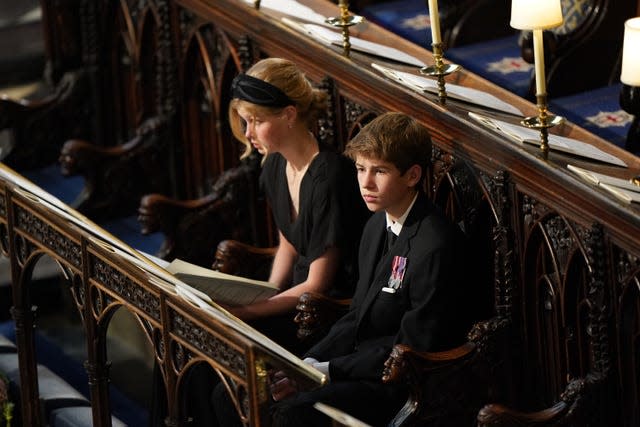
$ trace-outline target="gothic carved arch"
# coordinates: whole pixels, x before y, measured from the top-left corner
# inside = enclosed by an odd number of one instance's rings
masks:
[[[595,333],[600,320],[595,316],[603,302],[597,296],[601,291],[605,266],[595,262],[595,258],[590,255],[594,248],[602,245],[601,238],[594,237],[595,232],[571,221],[530,199],[525,204],[525,227],[522,253],[523,279],[522,298],[523,322],[527,332],[524,347],[525,358],[532,369],[526,372],[536,372],[529,381],[533,389],[530,395],[540,399],[533,405],[548,406],[554,404],[572,379],[580,378],[596,370],[593,358],[593,350],[598,346],[601,333]]]
[[[231,135],[226,116],[226,112],[230,100],[229,89],[233,78],[241,69],[240,56],[236,48],[228,37],[212,25],[204,25],[193,29],[187,40],[181,56],[179,73],[182,77],[184,91],[182,95],[183,114],[183,146],[181,152],[184,184],[180,186],[186,193],[181,196],[188,198],[197,198],[208,194],[215,179],[224,171],[239,164],[240,146]]]

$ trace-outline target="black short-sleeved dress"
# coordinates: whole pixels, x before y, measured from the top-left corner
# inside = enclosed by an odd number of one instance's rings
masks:
[[[351,160],[330,148],[321,146],[320,151],[312,161],[301,181],[299,199],[299,211],[295,222],[291,220],[291,204],[286,175],[286,159],[278,153],[269,154],[265,160],[260,178],[260,182],[271,207],[276,225],[285,237],[294,247],[299,255],[294,266],[292,281],[290,286],[294,286],[306,280],[312,262],[325,253],[328,247],[337,247],[341,249],[340,264],[328,295],[338,298],[352,297],[357,280],[357,252],[362,230],[370,214],[359,192],[355,168]],[[257,319],[248,323],[294,353],[301,354],[305,351],[308,344],[302,343],[296,336],[295,312]]]
[[[286,159],[278,153],[268,155],[263,166],[260,182],[270,204],[274,219],[277,227],[296,250],[299,256],[294,266],[292,287],[307,279],[310,264],[324,253],[330,247],[337,247],[341,249],[341,263],[330,293],[335,296],[348,297],[352,295],[357,279],[357,247],[364,224],[369,217],[369,213],[359,193],[354,165],[352,161],[330,148],[321,146],[320,151],[312,161],[302,179],[300,186],[298,217],[292,221],[291,204],[286,175]]]

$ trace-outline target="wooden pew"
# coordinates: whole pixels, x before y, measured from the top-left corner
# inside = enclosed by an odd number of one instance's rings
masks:
[[[515,144],[502,133],[489,129],[468,118],[469,110],[488,113],[482,107],[472,106],[449,99],[443,103],[435,96],[416,92],[396,84],[371,68],[372,60],[407,71],[417,70],[354,52],[347,59],[339,47],[324,46],[282,24],[278,16],[237,1],[180,0],[171,4],[185,22],[211,22],[231,44],[241,41],[259,56],[282,56],[297,62],[315,82],[328,81],[336,100],[335,116],[329,118],[327,129],[334,130],[336,140],[343,142],[362,115],[390,110],[406,112],[421,121],[432,133],[435,147],[441,155],[468,163],[489,188],[495,188],[494,178],[504,171],[504,196],[495,199],[506,211],[498,230],[513,239],[504,253],[495,254],[504,274],[500,286],[512,290],[501,295],[495,309],[513,308],[505,311],[510,325],[508,358],[513,361],[513,368],[504,373],[507,382],[500,391],[510,390],[503,402],[522,411],[538,409],[547,402],[552,404],[569,382],[553,364],[575,367],[576,377],[586,378],[607,360],[611,365],[607,375],[608,393],[590,407],[622,425],[630,425],[638,419],[637,397],[640,387],[636,379],[620,374],[634,370],[639,364],[631,337],[638,336],[638,294],[635,285],[640,269],[637,260],[640,253],[638,207],[621,203],[599,188],[578,179],[565,166],[570,163],[626,178],[640,173],[640,160],[570,123],[550,130],[555,134],[573,137],[613,154],[627,163],[628,168],[599,164],[567,156],[553,151],[546,158],[536,148]],[[575,311],[591,303],[608,327],[596,330],[598,338],[584,345],[576,345],[571,323],[563,336],[549,337],[550,347],[539,343],[540,334],[532,332],[527,324],[536,320],[536,314],[528,311],[532,284],[544,283],[556,295],[567,296],[564,278],[578,278],[579,287],[588,281],[581,274],[587,266],[606,290],[604,298],[567,299],[563,307]],[[487,91],[521,109],[523,115],[536,114],[535,106],[470,73],[463,71],[447,78],[448,84],[454,83]],[[428,52],[368,23],[353,29],[353,34],[375,41],[390,44],[429,62],[433,60]],[[327,16],[335,16],[337,7],[326,2],[309,0],[304,2]],[[587,248],[604,248],[594,263],[584,254]],[[504,120],[517,122],[520,117],[488,112]],[[596,348],[603,357],[592,360],[587,356]],[[580,325],[600,326],[580,318]],[[549,300],[552,314],[559,307]],[[62,230],[67,230],[68,224],[55,224]],[[513,257],[513,263],[508,263],[505,253]],[[94,253],[104,254],[89,244]],[[539,359],[546,363],[541,371]],[[600,234],[591,231],[602,229]]]
[[[352,120],[364,111],[397,110],[407,112],[422,121],[432,132],[435,144],[442,151],[468,161],[484,175],[493,177],[499,169],[507,172],[507,219],[503,225],[505,232],[513,236],[513,247],[509,250],[516,256],[514,264],[509,266],[506,279],[514,284],[513,293],[504,297],[515,310],[511,315],[514,371],[507,374],[510,403],[519,407],[534,407],[538,398],[529,387],[534,379],[526,375],[521,381],[518,372],[536,372],[536,361],[520,348],[532,345],[533,336],[529,336],[522,323],[520,308],[527,281],[521,275],[524,270],[534,280],[543,273],[524,269],[523,252],[529,254],[523,224],[542,212],[555,212],[560,219],[581,224],[580,230],[588,230],[594,222],[603,225],[607,248],[620,256],[638,252],[638,245],[627,231],[638,226],[636,207],[622,205],[597,189],[578,180],[565,169],[566,164],[574,162],[629,178],[638,170],[638,159],[569,123],[551,131],[586,141],[625,160],[629,166],[629,170],[585,162],[554,153],[546,160],[533,148],[514,146],[505,137],[476,125],[468,119],[469,108],[448,100],[446,104],[395,85],[370,68],[371,58],[352,52],[350,59],[345,59],[339,48],[330,48],[317,44],[283,25],[269,11],[256,11],[248,5],[222,1],[215,6],[194,0],[182,0],[179,5],[221,25],[232,38],[249,37],[266,55],[287,57],[297,62],[317,81],[329,75],[345,105],[344,114]],[[449,82],[486,90],[521,108],[524,115],[535,114],[534,106],[467,72],[461,72],[449,78]],[[428,61],[430,54],[368,23],[362,28],[354,28],[353,33],[370,40],[385,41]],[[597,409],[615,407],[630,416],[638,412],[633,407],[616,403],[626,401],[611,397]],[[620,396],[639,387],[630,383],[617,383],[611,396]],[[335,15],[336,8],[321,2],[308,1],[315,9],[329,16]],[[576,356],[572,354],[562,356],[554,349],[541,347],[539,352],[573,360]],[[614,276],[607,274],[607,289],[617,294]],[[625,268],[625,278],[635,274],[633,264]],[[569,267],[563,260],[553,268],[560,271]],[[617,348],[628,356],[630,349],[627,343]],[[535,222],[535,228],[544,229],[546,222]],[[317,64],[316,57],[323,58],[321,69]],[[379,95],[370,93],[373,87],[377,88]],[[549,400],[558,394],[548,393]],[[615,323],[609,326],[614,330],[618,327]],[[286,46],[280,42],[286,38]]]
[[[99,133],[94,126],[94,94],[90,76],[93,64],[89,53],[93,47],[89,38],[93,24],[90,9],[87,3],[80,0],[66,0],[54,3],[41,1],[43,54],[46,66],[41,80],[37,82],[37,88],[22,100],[0,95],[0,129],[4,130],[1,158],[3,162],[19,170],[39,168],[56,162],[64,140],[71,137],[89,138]]]
[[[21,381],[21,412],[23,425],[46,426],[39,406],[34,341],[35,314],[30,305],[30,275],[34,265],[41,256],[51,256],[57,261],[68,279],[68,285],[77,309],[82,317],[87,339],[88,359],[85,364],[91,395],[93,426],[110,426],[108,346],[106,340],[106,330],[116,310],[122,309],[131,312],[137,319],[148,340],[154,345],[154,355],[167,391],[168,425],[187,425],[184,416],[184,387],[191,368],[198,363],[207,363],[243,394],[244,400],[239,402],[243,416],[252,426],[266,425],[268,401],[267,374],[270,369],[288,370],[304,388],[317,386],[326,380],[323,374],[309,367],[279,346],[215,306],[207,306],[203,309],[179,296],[175,289],[177,279],[69,207],[56,201],[7,167],[0,165],[0,237],[2,254],[11,260],[14,302],[12,314],[16,323],[16,335]]]
[[[95,114],[101,134],[97,136],[69,138],[61,148],[60,159],[65,176],[79,175],[84,177],[85,185],[81,198],[74,205],[79,211],[95,219],[133,215],[142,195],[151,192],[171,193],[174,173],[168,160],[176,148],[171,145],[177,137],[176,75],[171,67],[173,59],[173,42],[169,28],[171,13],[168,1],[131,3],[125,2],[103,2],[93,6],[101,18],[94,23],[102,31],[93,52],[94,64],[98,68],[93,75],[98,79],[94,102]]]

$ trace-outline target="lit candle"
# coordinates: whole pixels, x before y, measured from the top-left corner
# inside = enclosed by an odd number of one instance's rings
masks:
[[[640,87],[640,17],[630,19],[625,22],[622,63],[621,82],[627,85],[636,87]]]
[[[438,6],[437,0],[428,0],[429,13],[432,39],[432,43],[441,43],[440,28]]]
[[[545,67],[544,57],[543,40],[543,30],[537,29],[533,29],[533,39],[534,57],[535,67],[536,89],[536,95],[542,95],[546,94]]]
[[[563,23],[562,9],[560,0],[512,0],[512,4],[510,25],[514,28],[522,30],[547,29],[558,26]]]
[[[543,30],[547,29],[560,25],[563,21],[562,10],[560,0],[512,0],[511,18],[510,25],[514,28],[522,30],[533,30],[533,39],[536,85],[536,94],[541,95],[546,93],[545,70],[543,40]]]

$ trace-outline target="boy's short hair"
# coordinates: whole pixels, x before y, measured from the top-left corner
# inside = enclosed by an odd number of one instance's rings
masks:
[[[368,158],[376,159],[393,163],[402,175],[412,166],[418,164],[422,169],[422,175],[423,181],[431,162],[432,146],[429,132],[424,126],[411,117],[403,113],[395,112],[388,112],[379,116],[362,128],[359,132],[346,146],[344,154],[354,160],[358,155]]]

